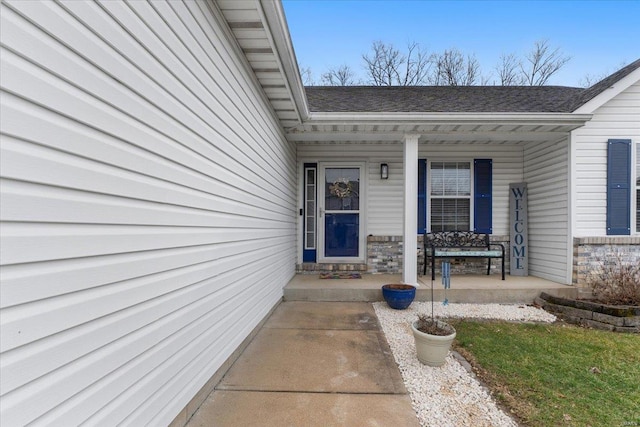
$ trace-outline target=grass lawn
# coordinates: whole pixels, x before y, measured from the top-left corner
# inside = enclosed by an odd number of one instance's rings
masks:
[[[598,331],[560,324],[529,324],[464,320],[452,322],[457,330],[456,349],[471,362],[479,376],[491,389],[499,403],[508,408],[523,425],[538,426],[640,426],[640,336],[636,334],[624,334]]]

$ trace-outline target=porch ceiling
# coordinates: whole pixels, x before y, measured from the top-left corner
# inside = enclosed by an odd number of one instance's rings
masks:
[[[401,142],[407,134],[420,134],[419,142],[432,144],[459,143],[486,144],[490,143],[507,144],[521,144],[529,142],[537,142],[562,139],[569,132],[583,125],[590,115],[563,114],[550,113],[546,114],[510,114],[498,115],[494,114],[454,115],[415,115],[395,118],[391,115],[375,118],[351,117],[347,114],[320,115],[312,113],[310,119],[301,124],[286,130],[287,137],[290,141],[300,143],[323,142]]]

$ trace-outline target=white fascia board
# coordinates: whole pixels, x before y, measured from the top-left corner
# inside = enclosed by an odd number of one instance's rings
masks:
[[[393,112],[357,113],[327,113],[311,112],[306,123],[331,124],[343,124],[352,125],[356,124],[385,123],[422,124],[426,122],[434,124],[516,124],[561,125],[559,124],[581,126],[592,118],[592,114],[560,113],[397,113]]]
[[[283,8],[280,1],[268,0],[260,0],[260,9],[264,17],[265,30],[268,36],[271,40],[271,44],[276,50],[275,54],[281,69],[284,74],[287,88],[293,97],[299,123],[307,119],[309,114],[309,110],[302,80],[286,20]]]
[[[593,98],[574,111],[574,113],[582,114],[583,113],[592,113],[613,98],[640,80],[640,68],[638,68]]]

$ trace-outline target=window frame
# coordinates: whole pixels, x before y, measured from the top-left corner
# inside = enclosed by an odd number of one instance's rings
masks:
[[[474,159],[445,159],[427,160],[427,164],[426,177],[427,181],[426,196],[426,217],[426,228],[427,232],[433,232],[432,223],[432,216],[433,200],[450,199],[465,199],[469,200],[469,230],[464,231],[474,231],[474,196],[475,192],[474,167]],[[455,164],[466,163],[469,165],[469,196],[463,196],[457,195],[453,196],[447,196],[443,195],[437,196],[432,196],[431,191],[433,180],[432,173],[432,166],[435,162],[436,164],[441,163],[457,163]]]

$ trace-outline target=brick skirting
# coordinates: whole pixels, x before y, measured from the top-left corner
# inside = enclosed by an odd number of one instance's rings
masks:
[[[297,273],[310,274],[331,271],[346,271],[386,274],[402,274],[404,245],[403,236],[377,236],[367,235],[366,264],[329,264],[309,263],[297,264],[296,269]],[[486,259],[450,259],[451,265],[451,272],[455,274],[486,274]],[[422,275],[424,263],[423,236],[418,234],[416,251],[418,252],[418,274]],[[509,236],[491,235],[491,242],[499,242],[504,244],[507,252],[509,245]],[[492,272],[500,273],[500,260],[492,260]],[[505,255],[505,270],[509,272],[509,256]],[[436,260],[436,271],[439,271],[440,260]]]
[[[608,237],[594,237],[574,238],[573,243],[573,266],[572,283],[583,288],[587,288],[587,279],[589,272],[598,267],[603,260],[615,255],[619,256],[624,261],[640,263],[640,236],[610,236]]]

